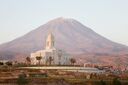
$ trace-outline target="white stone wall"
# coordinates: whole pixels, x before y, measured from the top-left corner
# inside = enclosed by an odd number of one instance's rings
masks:
[[[53,60],[51,64],[54,65],[69,65],[70,63],[70,59],[71,57],[63,51],[62,50],[50,49],[48,50],[43,50],[35,52],[36,53],[31,53],[31,58],[32,64],[36,65],[38,62],[36,59],[36,56],[42,56],[42,58],[40,64],[44,64],[45,65],[49,58],[50,57],[52,57]]]

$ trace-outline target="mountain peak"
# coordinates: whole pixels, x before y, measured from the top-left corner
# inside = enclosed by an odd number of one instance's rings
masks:
[[[65,17],[59,17],[54,20],[75,20],[73,18]]]

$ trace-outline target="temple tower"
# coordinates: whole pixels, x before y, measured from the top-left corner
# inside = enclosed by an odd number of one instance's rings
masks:
[[[50,49],[54,48],[54,44],[55,40],[54,42],[54,37],[52,33],[49,33],[46,40],[46,49]]]

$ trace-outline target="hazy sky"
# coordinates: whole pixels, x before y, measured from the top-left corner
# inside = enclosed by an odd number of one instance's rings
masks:
[[[55,18],[63,16],[64,17],[68,17],[73,18],[79,21],[85,25],[91,28],[98,33],[109,39],[122,44],[128,45],[128,0],[0,0],[0,43],[2,43],[7,42],[25,34],[30,31],[36,28],[50,20],[54,19]]]

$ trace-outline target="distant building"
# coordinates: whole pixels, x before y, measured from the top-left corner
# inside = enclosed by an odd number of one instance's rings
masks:
[[[44,50],[40,50],[36,52],[32,53],[31,54],[30,58],[31,60],[31,64],[35,65],[39,63],[38,62],[40,61],[40,64],[45,65],[69,65],[70,63],[71,56],[65,52],[66,51],[60,50],[55,48],[55,41],[54,37],[52,33],[50,33],[47,38],[46,41],[46,48]],[[39,60],[38,59],[37,61],[37,57],[41,57],[41,59]]]

